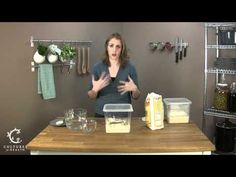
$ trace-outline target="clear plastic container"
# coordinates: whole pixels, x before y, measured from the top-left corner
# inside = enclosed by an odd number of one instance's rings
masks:
[[[189,121],[190,110],[190,106],[192,103],[191,101],[186,98],[165,98],[163,99],[164,105],[164,110],[165,118],[166,118],[168,123],[188,123]]]
[[[106,126],[105,124],[106,133],[128,133],[130,132],[131,120],[131,113],[133,112],[133,108],[131,104],[105,104],[103,108],[105,119]]]

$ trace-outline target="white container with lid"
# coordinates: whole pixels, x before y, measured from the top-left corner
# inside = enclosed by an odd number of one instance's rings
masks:
[[[168,123],[187,123],[189,122],[190,108],[190,104],[192,104],[192,102],[186,98],[165,98],[163,99],[164,105],[164,110],[165,118],[166,118]]]
[[[128,133],[130,132],[131,118],[131,113],[133,112],[133,108],[131,104],[105,104],[103,108],[105,119],[106,127],[105,125],[106,131],[106,133]]]

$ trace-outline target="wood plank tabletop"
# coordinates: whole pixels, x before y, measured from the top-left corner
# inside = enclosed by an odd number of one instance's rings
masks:
[[[92,134],[85,134],[80,131],[74,131],[64,127],[56,127],[49,125],[30,142],[26,146],[27,150],[42,151],[52,151],[75,152],[87,152],[120,153],[146,153],[179,152],[188,152],[211,151],[215,150],[214,146],[211,142],[194,123],[178,124],[169,124],[165,122],[165,126],[164,129],[154,130],[147,128],[145,122],[140,119],[142,118],[132,118],[131,123],[131,129],[130,133],[106,133],[105,128],[105,119],[97,119],[97,129]]]

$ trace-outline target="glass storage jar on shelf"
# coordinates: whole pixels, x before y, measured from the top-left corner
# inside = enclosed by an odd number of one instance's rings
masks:
[[[225,83],[225,78],[223,73],[221,79],[220,83],[218,83],[215,89],[214,101],[213,106],[214,108],[219,110],[228,111],[228,105],[229,93],[230,91],[227,83]]]
[[[230,87],[230,91],[228,105],[229,105],[228,110],[231,112],[236,112],[236,83],[234,82],[233,82]]]

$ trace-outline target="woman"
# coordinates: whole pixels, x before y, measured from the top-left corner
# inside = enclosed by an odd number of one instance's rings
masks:
[[[138,84],[138,80],[136,70],[134,66],[130,63],[125,42],[124,41],[119,33],[114,33],[109,36],[105,43],[105,58],[101,61],[95,64],[92,71],[92,79],[90,85],[90,89],[88,93],[89,98],[96,99],[95,117],[104,117],[103,108],[104,105],[110,103],[131,103],[131,97],[134,99],[138,99],[140,95],[140,92]]]

